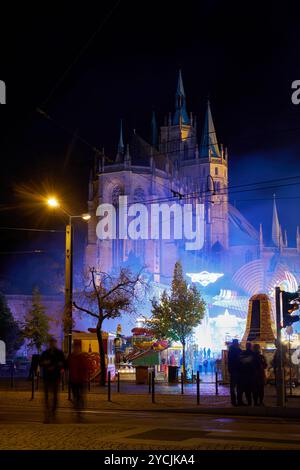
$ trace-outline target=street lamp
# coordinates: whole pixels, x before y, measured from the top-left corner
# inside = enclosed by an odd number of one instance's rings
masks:
[[[69,322],[69,326],[67,338],[66,337],[66,332],[65,335],[64,348],[66,353],[70,354],[72,350],[72,315],[73,293],[73,234],[72,219],[79,218],[85,221],[89,221],[91,217],[91,214],[86,213],[79,215],[72,215],[67,212],[61,205],[57,198],[52,196],[47,199],[47,205],[51,208],[59,208],[68,218],[68,222],[66,226],[65,257],[65,306],[64,313]]]

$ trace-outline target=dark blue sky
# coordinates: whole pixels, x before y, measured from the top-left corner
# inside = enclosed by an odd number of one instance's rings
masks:
[[[0,152],[2,164],[0,193],[1,199],[1,226],[61,226],[61,221],[51,215],[40,217],[41,207],[30,211],[22,206],[20,197],[16,197],[15,189],[25,184],[36,188],[55,187],[75,213],[85,210],[89,167],[93,157],[92,146],[104,147],[108,153],[116,153],[120,117],[124,119],[126,140],[134,128],[146,138],[149,134],[151,111],[155,110],[160,124],[168,112],[173,110],[178,68],[181,66],[189,110],[197,114],[200,127],[203,119],[206,97],[210,97],[217,134],[229,150],[230,185],[234,185],[299,175],[300,121],[300,107],[291,103],[291,82],[300,78],[299,45],[299,16],[288,1],[276,7],[273,2],[187,1],[181,4],[169,1],[121,2],[64,2],[63,6],[45,2],[38,7],[18,6],[18,16],[7,4],[1,32],[1,48],[0,79],[6,80],[8,105],[0,107]],[[231,198],[255,226],[263,221],[268,237],[270,232],[273,193],[282,198],[300,196],[299,184],[265,190],[232,194]],[[293,244],[296,224],[300,222],[298,206],[300,199],[278,199],[279,217],[290,234],[289,239]],[[13,250],[19,243],[19,238],[0,233],[2,247]],[[91,145],[86,145],[72,138],[63,128],[73,129]],[[53,122],[47,121],[35,111],[39,106],[53,118]]]

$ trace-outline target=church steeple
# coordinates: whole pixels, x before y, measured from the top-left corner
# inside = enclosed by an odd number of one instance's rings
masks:
[[[186,108],[186,99],[184,90],[182,77],[181,70],[179,70],[178,80],[176,93],[175,98],[175,113],[173,119],[173,125],[180,125],[184,124],[185,125],[190,123]]]
[[[264,245],[263,244],[263,231],[262,224],[260,224],[259,231],[259,242],[260,250],[262,250]]]
[[[221,157],[221,155],[218,143],[212,116],[209,99],[207,102],[207,106],[205,119],[202,136],[201,141],[200,152],[200,156],[204,158],[213,157]]]
[[[116,163],[120,163],[124,160],[123,159],[125,148],[123,138],[123,123],[121,118],[120,127],[120,134],[118,146],[118,150],[116,158]]]
[[[282,238],[281,233],[281,228],[279,222],[275,197],[275,193],[273,196],[273,210],[272,229],[272,240],[276,247],[280,247]]]
[[[158,132],[156,118],[154,110],[152,113],[151,128],[151,142],[152,146],[157,147],[158,145]]]
[[[118,153],[122,154],[124,153],[125,145],[124,147],[123,134],[123,122],[121,118],[120,127],[120,135],[118,147]]]

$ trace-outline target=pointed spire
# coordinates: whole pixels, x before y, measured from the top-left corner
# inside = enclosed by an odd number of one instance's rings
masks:
[[[121,118],[120,129],[120,135],[118,147],[118,153],[122,154],[124,153],[124,149],[125,147],[124,148],[123,133],[123,121]]]
[[[158,145],[158,134],[156,118],[154,110],[152,113],[151,128],[151,142],[152,146],[157,147]]]
[[[288,245],[287,231],[285,228],[284,233],[284,245],[287,249]]]
[[[262,224],[260,224],[259,235],[259,244],[261,250],[263,247],[263,231]]]
[[[207,102],[207,107],[205,119],[202,136],[201,143],[200,152],[200,156],[204,158],[213,157],[221,157],[221,154],[219,148],[211,111],[209,99]]]
[[[282,229],[281,225],[279,225],[279,247],[281,251],[284,246],[284,242],[283,238]]]
[[[179,69],[178,80],[177,86],[177,90],[176,94],[185,98],[185,94],[183,84],[181,69]]]
[[[273,210],[272,229],[272,240],[276,247],[279,247],[280,245],[280,232],[281,230],[279,222],[275,197],[275,193],[273,196]]]
[[[131,159],[129,147],[129,144],[127,144],[126,149],[126,153],[124,159],[125,164],[128,166],[132,165],[131,164]]]
[[[175,113],[173,119],[173,125],[189,124],[190,122],[186,109],[186,99],[184,90],[182,77],[181,70],[179,70],[177,89],[175,96]]]

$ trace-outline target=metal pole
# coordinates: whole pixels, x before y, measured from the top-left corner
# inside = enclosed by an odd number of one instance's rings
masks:
[[[68,371],[68,400],[71,401],[71,387],[70,378],[70,374]]]
[[[216,370],[215,375],[215,385],[216,395],[218,395],[218,374]]]
[[[35,385],[34,382],[34,372],[32,375],[32,379],[31,383],[32,385],[32,389],[31,392],[32,390],[31,399],[32,401],[34,398]]]
[[[181,373],[181,393],[183,396],[184,392],[184,386],[183,373]]]
[[[72,296],[73,288],[73,231],[71,221],[71,217],[69,217],[69,222],[66,226],[66,235],[65,258],[65,312],[67,327],[67,331],[65,331],[65,353],[70,354],[72,350],[72,312],[73,294]]]
[[[148,392],[150,395],[151,391],[151,386],[152,376],[150,371],[148,374],[148,383],[149,387]]]
[[[120,390],[120,373],[118,370],[117,377],[117,391],[119,394]]]
[[[197,380],[196,378],[197,382],[196,382],[197,384],[197,403],[199,406],[200,402],[200,375],[198,370],[197,373]]]
[[[152,403],[155,403],[155,375],[153,370],[151,373],[152,391]]]
[[[111,371],[108,371],[108,400],[110,403],[111,399]]]
[[[292,396],[292,374],[291,357],[291,349],[290,334],[289,337],[289,384],[290,392],[290,396]]]
[[[36,381],[36,388],[37,392],[39,388],[39,384],[40,374],[41,373],[37,372]]]
[[[285,406],[285,387],[283,369],[283,351],[281,339],[281,291],[280,287],[276,287],[275,290],[276,314],[277,339],[277,345],[276,343],[277,350],[276,378],[277,400],[277,406],[281,406],[281,407]]]
[[[11,388],[15,387],[14,386],[14,363],[12,360],[11,367]]]

